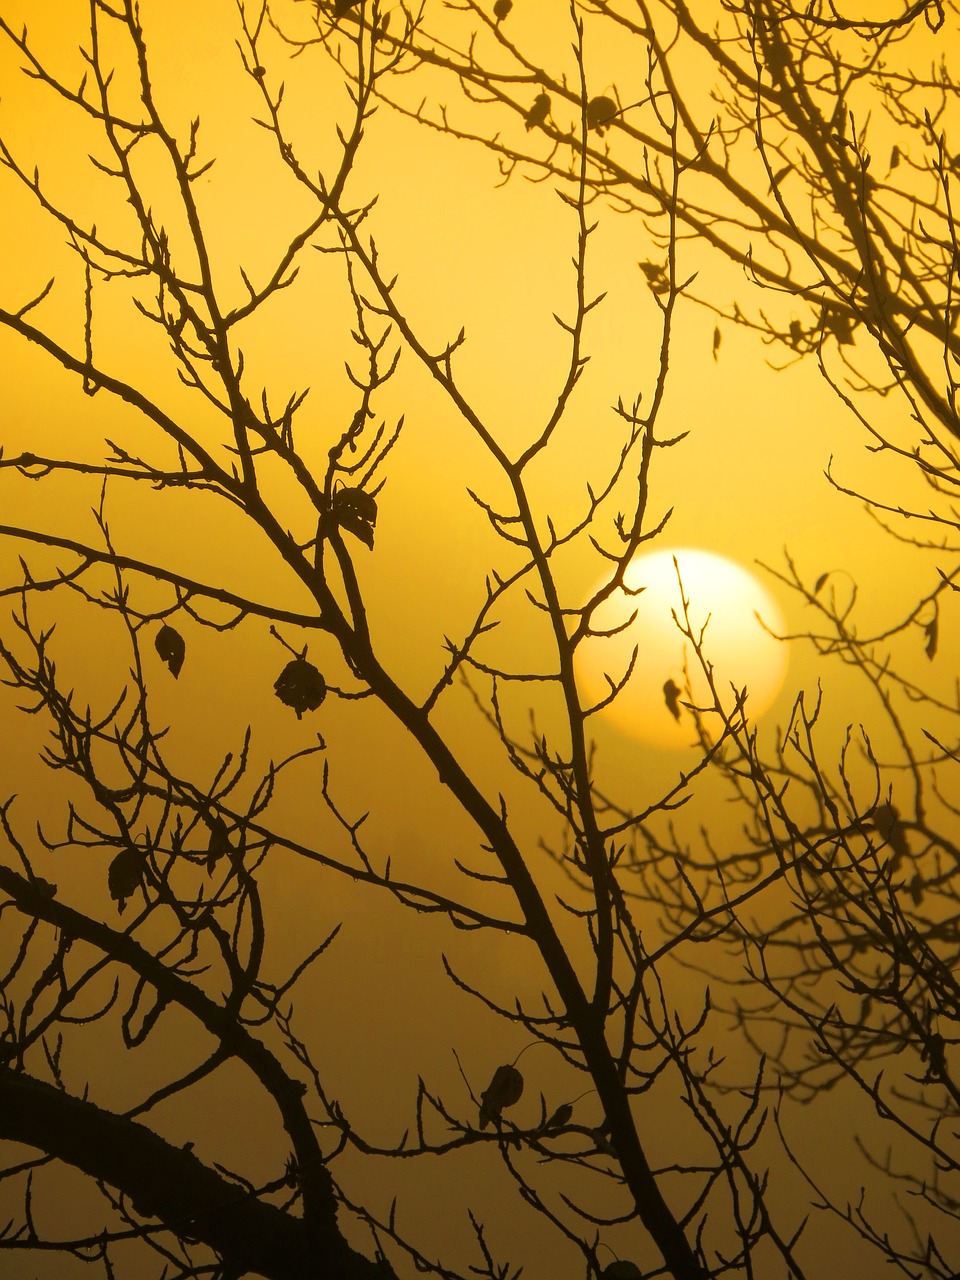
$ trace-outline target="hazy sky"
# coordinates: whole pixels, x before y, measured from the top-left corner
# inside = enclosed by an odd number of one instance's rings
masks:
[[[655,461],[650,511],[675,513],[659,546],[702,547],[748,566],[759,560],[780,568],[787,547],[808,582],[829,569],[861,585],[864,629],[881,628],[937,581],[938,556],[923,557],[892,540],[823,477],[830,456],[839,479],[882,492],[915,492],[866,454],[864,439],[811,360],[778,370],[784,354],[723,321],[717,360],[713,359],[715,316],[692,303],[679,308],[660,434],[690,433],[681,445]],[[494,158],[381,110],[370,120],[349,196],[358,205],[378,197],[368,222],[407,315],[434,349],[467,330],[458,367],[464,392],[505,444],[523,441],[550,412],[562,374],[563,338],[553,313],[570,314],[576,217],[551,191],[519,174],[500,188]],[[496,503],[504,488],[475,438],[407,355],[379,412],[407,418],[380,499],[376,552],[362,562],[372,624],[390,669],[416,691],[436,677],[444,635],[460,635],[481,598],[496,545],[466,486]],[[350,886],[325,884],[321,902],[277,870],[266,883],[286,924],[278,954],[294,953],[343,915],[350,919],[338,957],[309,990],[332,1049],[324,1065],[358,1110],[382,1118],[411,1105],[416,1070],[431,1074],[454,1099],[461,1085],[449,1049],[458,1005],[437,967],[442,931]],[[177,749],[207,767],[255,720],[257,759],[324,735],[336,744],[338,794],[357,811],[372,798],[371,840],[409,869],[449,877],[466,830],[442,796],[425,810],[407,799],[430,791],[434,778],[403,737],[367,706],[330,705],[320,721],[294,725],[263,679],[285,656],[261,626],[222,635],[192,634],[190,660],[176,685],[157,683],[157,708]],[[248,117],[257,109],[251,82],[238,77],[231,4],[151,1],[142,5],[163,106],[177,131],[201,116],[201,154],[218,156],[199,196],[227,297],[244,296],[238,264],[256,279],[308,210]],[[616,435],[615,403],[653,394],[659,347],[658,310],[636,263],[652,254],[642,226],[597,204],[590,212],[599,222],[588,262],[589,292],[608,294],[585,332],[591,360],[557,439],[556,458],[537,475],[536,495],[559,523],[571,517]],[[251,386],[266,386],[274,405],[310,386],[301,429],[304,455],[319,468],[355,403],[344,368],[350,307],[338,258],[306,253],[301,278],[241,334]],[[116,545],[297,606],[303,596],[232,514],[188,496],[110,486],[106,506]],[[80,395],[78,384],[18,339],[0,331],[5,397],[0,422],[4,448],[96,458],[106,436],[145,449],[151,436],[125,406]],[[43,86],[12,74],[22,60],[7,40],[0,48],[0,133],[28,173],[37,162],[44,189],[102,228],[129,234],[128,211],[88,161],[94,135]],[[0,171],[0,306],[15,307],[57,277],[51,297],[37,313],[71,348],[82,349],[82,281],[60,229],[47,226],[12,175]],[[129,284],[96,285],[95,351],[105,366],[145,381],[202,435],[216,423],[162,363],[163,345],[144,323],[131,322]],[[350,113],[335,70],[319,50],[285,66],[276,47],[267,75],[287,79],[293,131],[316,167],[329,163]],[[4,521],[92,538],[96,486],[84,481],[35,484],[7,471],[0,476]],[[16,30],[22,20],[68,81],[79,83],[87,7],[71,0],[0,0],[0,15]],[[635,808],[646,804],[690,757],[646,748],[610,725],[597,725],[602,775]],[[101,697],[126,674],[76,603],[58,599],[63,668],[87,697]],[[518,973],[512,949],[456,939],[453,951],[502,994],[539,991],[539,974]],[[742,274],[690,242],[681,246],[681,274],[699,270],[697,292],[763,305]],[[493,744],[457,694],[443,724],[491,786],[498,767]],[[46,783],[24,751],[35,725],[9,719],[0,760],[29,805]],[[515,37],[569,42],[565,10],[516,1]],[[281,803],[292,830],[323,821],[316,777],[304,769]],[[916,644],[916,670],[949,692],[959,653],[947,600],[939,657],[932,666]],[[632,72],[623,50],[598,44],[589,51],[598,93],[625,86]],[[838,672],[827,711],[834,732],[874,711]],[[814,689],[820,671],[799,646],[767,726],[786,714],[798,688]],[[600,561],[587,548],[564,563],[564,581],[573,594],[595,580]],[[809,615],[780,584],[765,578],[794,632],[809,626]],[[457,1036],[480,1056],[496,1026],[483,1016]],[[533,843],[545,814],[536,806],[517,812],[516,827]],[[454,1228],[432,1216],[428,1176],[419,1211],[437,1237]],[[142,175],[163,208],[165,179],[145,156]],[[0,561],[5,583],[16,577],[15,549],[2,545]],[[539,649],[514,614],[510,643]],[[552,1260],[526,1260],[532,1280],[551,1274]],[[415,1053],[393,1055],[412,1019]],[[356,1037],[356,1007],[376,1026]],[[202,1107],[173,1124],[191,1134]],[[307,529],[305,511],[291,507],[290,527]],[[115,1087],[142,1092],[119,1068]],[[490,1197],[512,1204],[510,1188],[490,1188]],[[35,564],[49,568],[59,558],[34,551]],[[432,104],[447,91],[428,76]],[[521,699],[507,710],[519,722],[527,710]],[[368,1063],[376,1088],[358,1086]]]
[[[865,617],[887,623],[897,586],[916,583],[918,558],[879,533],[854,502],[833,492],[822,475],[831,454],[840,480],[884,488],[885,470],[867,456],[861,434],[809,360],[779,372],[784,354],[723,323],[718,362],[710,359],[715,317],[692,304],[679,309],[661,432],[690,432],[685,443],[655,461],[651,509],[675,511],[662,545],[701,546],[750,565],[755,559],[780,567],[787,546],[807,578],[842,567],[861,584]],[[427,339],[440,346],[464,325],[468,336],[458,362],[464,391],[504,440],[522,439],[547,413],[556,393],[564,347],[552,314],[572,305],[574,216],[547,189],[518,177],[498,190],[491,157],[396,119],[383,107],[368,126],[352,191],[357,202],[378,196],[369,224],[385,260],[399,273],[398,294]],[[249,180],[256,163],[276,174],[267,143],[246,121],[256,108],[248,83],[236,78],[231,5],[190,14],[189,56],[178,34],[187,18],[166,7],[163,22],[144,8],[162,101],[181,128],[190,114],[202,118],[201,142],[219,157],[201,192],[228,293],[239,296],[238,262],[252,275],[264,268],[306,206],[289,182]],[[476,444],[409,359],[401,366],[395,398],[408,423],[381,500],[383,534],[374,573],[387,591],[384,608],[394,615],[389,582],[406,590],[403,565],[417,563],[421,577],[437,572],[444,590],[425,592],[424,605],[442,602],[442,617],[428,608],[406,611],[405,626],[386,628],[385,640],[427,663],[451,617],[472,609],[486,564],[452,574],[433,553],[438,541],[466,552],[482,535],[483,519],[465,496],[466,484],[496,483]],[[658,312],[635,264],[650,253],[637,222],[600,209],[588,264],[589,287],[608,296],[588,324],[586,344],[591,360],[542,481],[552,510],[561,517],[583,498],[584,462],[615,434],[614,402],[652,393],[659,339]],[[254,384],[261,379],[276,401],[308,385],[313,388],[305,413],[320,431],[350,399],[339,335],[347,299],[333,264],[306,259],[300,289],[244,329],[242,340]],[[105,227],[124,216],[86,157],[86,133],[44,87],[5,75],[2,124],[14,154],[41,160],[41,178],[55,196],[68,196]],[[92,452],[115,423],[136,431],[128,411],[99,398],[77,403],[73,380],[59,376],[39,357],[4,335],[4,350],[22,371],[8,397],[7,448],[45,432],[51,447],[88,440]],[[61,230],[40,230],[27,196],[7,177],[1,216],[8,241],[24,247],[5,263],[7,296],[17,300],[47,283],[64,241]],[[335,125],[348,119],[344,95],[319,51],[289,67],[288,105],[314,158],[333,154]],[[162,351],[145,326],[130,328],[121,285],[98,293],[97,342],[121,367],[147,371]],[[79,76],[77,50],[85,7],[58,0],[28,15],[32,34]],[[698,293],[728,297],[731,288],[755,307],[768,301],[736,280],[739,273],[687,242],[680,249],[680,269],[699,270]],[[153,537],[140,492],[132,505],[118,491],[109,496],[114,526],[131,517],[145,548]],[[64,335],[78,331],[78,296],[65,266],[45,315],[61,301]],[[791,625],[801,630],[806,620],[790,594],[772,584]],[[599,76],[623,57],[602,46],[592,54]],[[232,555],[230,545],[191,540],[191,553]],[[519,4],[510,19],[521,42],[532,21]],[[22,14],[10,3],[3,12],[14,28]],[[596,560],[580,569],[587,583],[601,566]],[[793,652],[794,677],[806,678],[801,656]],[[19,61],[7,44],[2,55],[11,71]],[[167,374],[166,394],[186,401]],[[243,572],[252,573],[258,556],[251,547]],[[171,521],[164,516],[161,537],[169,545]]]

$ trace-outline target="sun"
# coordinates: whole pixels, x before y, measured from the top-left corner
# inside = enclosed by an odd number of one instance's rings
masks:
[[[784,681],[787,665],[787,645],[775,637],[785,633],[785,622],[777,603],[752,573],[737,563],[708,551],[687,548],[659,551],[634,558],[625,575],[625,585],[637,595],[618,590],[594,614],[593,627],[600,631],[615,628],[637,613],[630,625],[614,636],[589,638],[578,651],[577,677],[585,703],[594,705],[610,694],[608,676],[617,682],[624,676],[635,648],[638,652],[632,676],[616,699],[599,714],[625,733],[655,747],[685,748],[697,740],[690,712],[683,704],[691,700],[686,690],[688,681],[696,706],[713,705],[707,679],[691,643],[677,624],[684,624],[684,597],[691,631],[701,642],[723,705],[734,706],[734,689],[747,688],[746,714],[753,721],[771,706]]]

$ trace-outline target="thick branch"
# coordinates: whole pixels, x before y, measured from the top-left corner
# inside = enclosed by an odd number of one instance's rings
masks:
[[[0,1068],[0,1138],[34,1147],[125,1193],[140,1216],[159,1218],[164,1228],[213,1248],[237,1276],[251,1272],[275,1280],[315,1280],[327,1274],[351,1280],[367,1280],[383,1274],[379,1266],[353,1251],[341,1240],[335,1257],[317,1258],[302,1220],[259,1200],[203,1164],[189,1149],[172,1146],[143,1125],[68,1094],[48,1084],[4,1066]]]

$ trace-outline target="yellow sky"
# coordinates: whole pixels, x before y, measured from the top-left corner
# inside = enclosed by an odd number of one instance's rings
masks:
[[[822,477],[831,453],[841,480],[896,489],[900,482],[867,456],[858,430],[810,361],[776,371],[777,352],[725,323],[718,361],[712,359],[714,316],[691,304],[680,308],[660,433],[690,436],[655,463],[650,510],[675,512],[662,545],[703,547],[749,566],[758,560],[781,568],[786,546],[809,581],[828,569],[852,575],[862,588],[864,627],[881,627],[937,581],[938,555],[923,558],[889,538]],[[379,197],[369,222],[405,310],[431,346],[439,347],[465,326],[468,340],[458,362],[464,392],[500,440],[516,448],[549,414],[562,375],[563,339],[552,314],[570,314],[576,215],[542,186],[517,177],[499,190],[492,158],[396,119],[384,108],[372,119],[351,192],[356,203]],[[460,635],[482,599],[485,575],[498,551],[486,521],[465,493],[468,485],[496,504],[505,490],[478,442],[407,356],[380,409],[387,420],[406,414],[406,430],[385,471],[375,554],[357,553],[386,667],[418,691],[437,676],[444,634]],[[256,108],[251,84],[236,79],[228,2],[143,4],[170,112],[180,125],[199,112],[207,146],[220,157],[200,196],[226,290],[243,295],[237,264],[256,277],[307,209],[247,118]],[[640,226],[597,205],[598,228],[588,265],[590,292],[608,295],[586,330],[590,363],[559,435],[555,460],[539,469],[533,488],[543,510],[561,523],[582,508],[587,483],[616,438],[612,404],[651,394],[658,359],[658,312],[636,263],[652,254]],[[304,452],[318,467],[353,406],[342,335],[349,304],[337,262],[307,251],[299,289],[279,298],[242,335],[252,386],[264,383],[277,403],[310,385],[302,426]],[[255,681],[284,660],[276,643],[248,626],[222,637],[193,635],[196,654],[176,686],[158,687],[158,704],[179,749],[209,761],[257,715],[264,757],[281,742],[307,743],[317,725],[295,725]],[[447,874],[465,829],[439,800],[440,819],[427,823],[404,800],[434,780],[405,740],[367,707],[328,707],[323,732],[341,751],[340,791],[358,811],[376,778],[375,840],[411,869],[444,859]],[[247,537],[239,522],[178,496],[127,493],[118,483],[107,492],[111,530],[131,552],[195,566],[212,580],[302,604],[303,596],[281,579],[275,554]],[[127,408],[78,394],[78,384],[5,332],[0,335],[5,394],[0,427],[5,449],[95,456],[105,435],[147,446],[149,437]],[[316,909],[327,926],[340,908],[368,918],[369,933],[353,933],[342,968],[385,1020],[380,1040],[399,1041],[400,978],[383,987],[382,948],[402,951],[425,1002],[438,1002],[417,1047],[452,1092],[458,1086],[442,1024],[444,988],[437,980],[433,935],[417,933],[393,910],[343,886]],[[11,74],[21,59],[5,45],[0,53],[0,132],[59,198],[75,202],[104,228],[124,226],[123,202],[106,206],[104,177],[89,175],[89,130],[75,131],[48,92]],[[17,306],[57,275],[55,293],[40,315],[77,350],[82,341],[77,268],[63,248],[63,232],[43,227],[12,176],[0,172],[0,305]],[[149,380],[203,434],[216,423],[159,363],[162,346],[146,326],[130,324],[127,285],[99,288],[95,348],[105,366]],[[335,126],[349,118],[342,88],[319,53],[286,67],[296,132],[318,167],[336,151]],[[91,535],[96,486],[64,484],[50,490],[5,472],[0,478],[6,521]],[[603,775],[639,809],[682,767],[677,756],[646,748],[608,725],[597,725]],[[76,76],[87,7],[71,0],[2,0],[0,12],[15,28],[25,15],[38,45]],[[469,699],[457,693],[442,721],[492,788],[499,768],[491,740],[467,724]],[[516,975],[509,947],[481,954],[464,940],[459,951],[489,980],[539,990],[537,974]],[[66,651],[63,661],[75,679],[106,689],[126,672],[106,667],[96,641]],[[949,691],[960,647],[946,621],[935,667],[916,645],[916,669]],[[684,244],[680,272],[700,270],[699,292],[730,288],[733,269]],[[292,922],[285,942],[293,951],[311,931],[297,887],[280,877],[270,887]],[[815,687],[818,671],[801,648],[767,724],[785,715],[798,689]],[[840,672],[829,712],[834,731],[872,711]],[[314,992],[334,1037],[347,1043],[351,1028],[340,985]],[[564,581],[573,596],[594,582],[601,562],[586,548],[563,563]],[[30,798],[42,784],[19,752],[15,730],[0,746],[0,757]],[[615,49],[592,51],[599,88],[630,82]],[[404,1059],[372,1113],[409,1102],[411,1065]],[[793,631],[803,631],[810,616],[780,584],[767,580]],[[308,799],[288,798],[290,821],[305,828],[321,818],[314,782]],[[516,36],[537,35],[543,9],[516,2]],[[330,1068],[349,1089],[363,1052],[353,1043]],[[539,644],[519,605],[505,615],[535,659]],[[517,814],[517,828],[533,842],[544,814],[539,808]],[[308,538],[307,512],[296,506],[289,521]],[[347,684],[328,643],[311,641]],[[525,691],[508,709],[519,723],[526,713]],[[0,565],[8,578],[16,563],[0,546]],[[738,277],[737,297],[756,299]]]
[[[356,200],[379,196],[371,224],[386,260],[399,271],[399,295],[430,341],[440,343],[466,325],[468,341],[460,361],[465,392],[503,439],[521,439],[549,410],[558,381],[564,342],[551,314],[571,307],[573,214],[542,189],[519,180],[495,192],[491,159],[391,119],[383,108],[372,122],[356,185]],[[832,565],[842,539],[846,564],[870,596],[874,538],[853,504],[833,495],[820,476],[831,452],[849,469],[865,461],[860,438],[810,362],[780,374],[759,360],[756,342],[725,324],[719,363],[709,359],[714,319],[692,305],[681,310],[672,377],[661,430],[691,432],[685,445],[658,460],[654,500],[676,509],[668,538],[680,545],[702,545],[744,561],[777,561],[786,542],[811,566]],[[238,55],[221,33],[231,6],[217,22],[209,5],[189,61],[169,35],[180,27],[175,15],[149,28],[161,62],[177,55],[176,90],[184,95],[181,120],[196,108],[220,159],[210,178],[209,206],[228,287],[240,294],[235,262],[255,274],[282,240],[297,201],[290,184],[249,181],[240,164],[269,155],[253,146],[259,131],[243,126],[242,109],[255,110],[252,95],[226,78]],[[588,268],[592,289],[609,294],[586,333],[591,364],[575,399],[559,456],[542,481],[559,509],[583,496],[578,454],[614,437],[613,400],[649,390],[655,368],[658,313],[633,264],[644,253],[635,221],[601,213]],[[267,374],[275,396],[310,383],[317,429],[347,398],[341,355],[324,340],[324,323],[334,331],[345,299],[341,283],[307,258],[304,269],[312,288],[300,304],[282,301],[243,337],[254,375]],[[449,425],[423,377],[408,369],[402,390],[413,440],[398,456],[391,487],[405,492],[390,540],[429,536],[434,504],[452,489],[461,522],[471,523],[462,489],[482,460],[460,424]],[[102,177],[87,191],[88,162],[61,109],[37,110],[51,95],[7,76],[2,105],[5,136],[31,158],[40,151],[44,182],[105,218]],[[22,193],[7,179],[3,224],[27,251],[14,254],[4,268],[9,296],[44,285],[61,232],[41,237]],[[84,6],[60,0],[29,14],[31,31],[43,42],[61,46],[62,62],[82,31]],[[97,326],[122,368],[142,368],[149,329],[132,336],[123,308],[111,314],[105,290]],[[312,85],[318,154],[337,119],[346,119],[341,92]],[[728,288],[730,268],[708,263],[693,245],[681,248],[681,261]],[[41,388],[51,432],[56,432],[58,379],[51,373]],[[27,422],[22,381],[16,380],[11,425]],[[114,410],[101,396],[86,417],[110,424]],[[64,333],[79,319],[73,296]],[[389,489],[383,497],[387,514],[395,503]],[[456,516],[443,510],[443,528]],[[884,539],[885,558],[897,553]],[[432,501],[416,501],[417,487]],[[6,67],[18,61],[5,49]]]
[[[711,358],[714,316],[691,304],[679,308],[660,434],[690,433],[681,446],[657,457],[650,487],[652,517],[675,511],[661,545],[704,547],[748,566],[759,560],[780,568],[786,546],[808,580],[827,570],[843,570],[860,584],[865,627],[889,624],[904,592],[919,593],[936,582],[937,556],[922,558],[881,534],[854,502],[833,492],[821,474],[831,454],[840,479],[882,487],[884,473],[811,360],[777,371],[780,353],[724,322],[718,362]],[[371,121],[351,192],[356,203],[378,196],[369,224],[391,273],[398,272],[397,295],[428,343],[439,347],[465,326],[468,340],[457,360],[463,391],[498,438],[512,445],[528,438],[549,413],[563,373],[564,339],[552,315],[572,309],[575,215],[544,186],[517,178],[496,190],[493,158],[393,118],[383,107]],[[358,556],[371,591],[371,619],[392,670],[424,688],[438,670],[443,635],[462,633],[482,597],[484,576],[498,553],[485,519],[465,494],[468,485],[495,503],[505,488],[466,426],[408,355],[381,406],[385,421],[406,414],[405,434],[390,460],[374,557]],[[243,295],[237,265],[262,274],[307,207],[248,118],[257,109],[251,83],[235,76],[238,52],[224,37],[233,9],[224,5],[143,7],[164,101],[180,130],[194,113],[202,119],[201,153],[218,155],[199,197],[215,231],[210,241],[228,296]],[[652,252],[638,223],[594,206],[598,224],[588,260],[589,291],[608,296],[588,323],[586,344],[591,360],[558,437],[554,459],[536,470],[532,489],[543,511],[561,522],[584,507],[586,481],[599,475],[618,430],[612,404],[651,394],[658,360],[659,313],[635,263]],[[274,405],[310,385],[302,434],[304,453],[318,465],[353,404],[340,337],[349,302],[335,261],[306,252],[301,282],[240,332],[252,390],[267,385]],[[112,486],[107,497],[112,530],[133,550],[192,564],[215,580],[269,593],[282,588],[275,557],[212,505]],[[5,446],[95,456],[105,435],[145,446],[151,437],[125,406],[77,395],[77,382],[7,334],[0,336],[9,378],[4,415]],[[39,164],[43,186],[107,228],[124,226],[124,208],[86,159],[94,138],[43,87],[12,75],[20,56],[4,46],[0,124],[15,155]],[[43,317],[75,348],[81,341],[77,266],[63,249],[64,234],[37,219],[24,192],[4,173],[0,233],[15,250],[4,259],[4,301],[18,303],[58,277]],[[164,403],[217,430],[215,421],[160,363],[163,345],[147,325],[131,326],[127,287],[97,287],[96,350],[104,364],[161,386]],[[335,152],[336,127],[349,119],[343,88],[319,51],[270,75],[287,78],[294,131],[317,164]],[[4,4],[11,26],[27,15],[32,35],[68,78],[81,74],[75,48],[84,31],[85,5],[61,0],[39,7]],[[63,534],[87,524],[94,487],[58,484],[55,505],[30,481],[3,476],[9,518],[53,522]],[[598,724],[605,759],[631,773],[640,760],[653,789],[679,765]],[[738,272],[684,243],[679,270],[700,270],[699,292],[729,289]],[[603,564],[587,549],[565,560],[561,572],[571,592],[587,590]],[[800,649],[793,652],[790,678],[770,718],[785,714],[798,687],[813,687],[818,674]],[[767,580],[794,630],[804,630],[809,616],[779,583]],[[617,49],[591,54],[618,86],[630,84]],[[954,649],[946,626],[934,678],[949,686]],[[224,693],[220,721],[239,727],[247,709]],[[511,18],[520,39],[533,19],[519,6]],[[246,632],[234,659],[243,671],[244,643],[270,654]],[[73,659],[94,678],[99,654]],[[850,705],[841,695],[837,723],[849,719]],[[738,296],[758,300],[738,282]],[[290,521],[310,518],[296,507]]]

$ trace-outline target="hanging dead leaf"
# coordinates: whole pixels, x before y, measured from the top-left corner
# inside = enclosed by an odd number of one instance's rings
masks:
[[[850,316],[847,312],[835,307],[824,306],[821,310],[821,323],[825,329],[835,337],[839,345],[852,345],[854,341],[854,326]]]
[[[276,680],[274,686],[276,696],[284,704],[294,709],[299,720],[305,711],[318,709],[326,697],[327,687],[323,677],[316,667],[303,657],[298,657],[287,664]]]
[[[924,888],[924,879],[919,871],[914,875],[909,884],[908,889],[914,906],[920,906],[923,898]]]
[[[561,1129],[570,1121],[573,1113],[573,1104],[565,1103],[557,1107],[544,1124],[544,1130],[549,1131]]]
[[[123,914],[127,900],[142,884],[145,854],[132,844],[119,852],[111,862],[108,871],[108,888],[111,898],[118,903],[118,913]]]
[[[493,11],[496,19],[498,23],[508,16],[513,6],[512,0],[496,0]]]
[[[720,348],[722,341],[722,333],[719,326],[715,326],[712,345],[712,352],[714,361],[717,362]]]
[[[185,641],[178,631],[168,624],[164,624],[160,629],[155,638],[155,648],[162,661],[166,664],[172,675],[177,679],[185,657]]]
[[[661,295],[669,292],[670,288],[669,280],[665,265],[641,260],[638,264],[643,272],[653,293],[657,295]]]
[[[895,871],[905,857],[909,856],[910,850],[905,831],[901,823],[898,809],[892,803],[883,803],[874,810],[872,821],[875,828],[893,851],[893,857],[890,866],[891,871]]]
[[[679,721],[681,716],[681,709],[679,703],[679,698],[682,691],[672,678],[666,681],[663,686],[663,692],[666,705],[675,720]]]
[[[946,1070],[945,1055],[944,1051],[946,1042],[940,1033],[930,1033],[921,1044],[920,1053],[921,1061],[929,1063],[926,1079],[929,1080],[944,1076]],[[956,1274],[949,1280],[957,1280]]]
[[[218,814],[208,820],[210,831],[210,835],[207,852],[206,867],[208,874],[212,873],[218,859],[232,849],[226,824],[222,816]]]
[[[601,1273],[603,1280],[642,1280],[642,1274],[636,1264],[628,1260],[617,1260],[608,1264]]]
[[[814,586],[813,594],[817,596],[827,581],[830,575],[829,571],[824,573],[823,573],[818,577]]]
[[[488,1087],[481,1095],[480,1118],[480,1129],[485,1128],[488,1123],[499,1119],[502,1110],[515,1104],[522,1096],[523,1088],[523,1079],[520,1071],[508,1063],[498,1066]]]
[[[549,115],[551,104],[550,97],[546,94],[541,93],[535,99],[531,107],[524,118],[527,131],[543,124]]]
[[[374,532],[377,516],[377,504],[374,496],[359,488],[340,488],[332,496],[332,512],[337,524],[360,539],[372,550],[374,542]]]
[[[925,651],[927,657],[931,660],[935,657],[938,645],[939,615],[937,611],[931,620],[924,628],[924,633],[926,638]]]
[[[891,152],[889,168],[891,172],[896,169],[899,165],[901,157],[901,153],[899,147],[895,144],[892,148]]]
[[[636,1264],[628,1260],[617,1260],[608,1264],[601,1273],[603,1280],[642,1280],[642,1274]]]
[[[592,129],[602,136],[605,131],[616,117],[619,111],[618,104],[610,97],[601,95],[593,98],[588,102],[586,115],[588,129]]]

